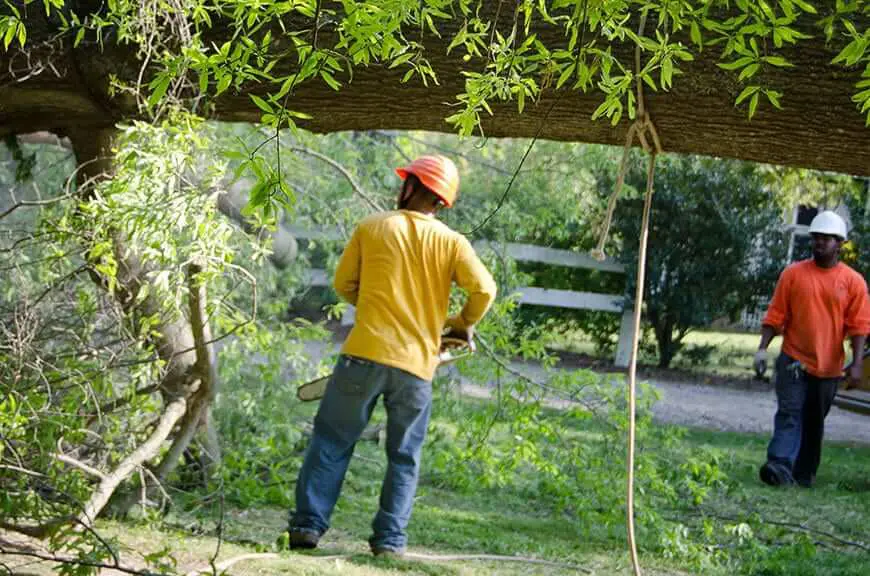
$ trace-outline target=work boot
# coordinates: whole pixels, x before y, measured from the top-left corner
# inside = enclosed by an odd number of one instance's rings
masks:
[[[291,528],[289,531],[289,547],[291,550],[298,549],[313,549],[317,547],[320,538],[320,534],[314,530],[299,528]]]
[[[405,553],[405,548],[394,548],[382,546],[371,546],[372,554],[376,557],[391,559],[395,559],[402,558]]]
[[[759,469],[759,476],[763,483],[773,486],[787,486],[794,485],[795,481],[789,469],[784,465],[780,463],[772,461],[768,461]]]

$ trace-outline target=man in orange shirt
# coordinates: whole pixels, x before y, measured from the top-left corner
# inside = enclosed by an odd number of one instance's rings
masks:
[[[826,211],[815,216],[810,226],[813,258],[794,263],[786,268],[780,277],[763,323],[760,346],[755,356],[755,370],[762,375],[766,369],[768,345],[777,334],[783,334],[782,352],[776,362],[776,391],[778,407],[774,420],[774,433],[768,447],[767,460],[758,473],[766,484],[812,486],[820,461],[825,419],[843,375],[844,356],[843,341],[849,337],[854,358],[861,358],[870,328],[870,307],[867,284],[860,274],[838,260],[841,247],[847,236],[845,221],[834,212]],[[854,362],[847,375],[848,386],[857,386],[862,376],[861,362]]]
[[[357,226],[339,261],[333,284],[338,294],[356,307],[356,324],[342,347],[341,354],[316,415],[313,433],[296,485],[296,509],[290,518],[290,548],[314,548],[328,527],[354,447],[364,429],[379,398],[383,395],[387,416],[386,448],[388,464],[381,492],[379,509],[372,523],[371,550],[376,555],[403,553],[407,539],[405,532],[411,513],[432,400],[431,382],[437,365],[442,332],[446,325],[453,335],[471,344],[475,324],[485,315],[496,295],[496,284],[467,239],[435,218],[441,207],[452,207],[458,191],[459,175],[453,162],[444,156],[423,156],[396,172],[404,181],[396,210],[367,217]],[[447,318],[451,286],[454,282],[467,292],[466,304],[458,315]]]

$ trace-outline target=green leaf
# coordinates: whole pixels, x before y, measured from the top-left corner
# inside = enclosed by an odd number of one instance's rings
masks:
[[[742,70],[738,78],[741,81],[748,79],[755,75],[760,68],[760,64],[755,63],[748,66]]]
[[[764,92],[771,104],[778,109],[782,109],[780,98],[782,94],[779,92],[772,90],[764,90]]]
[[[664,89],[668,89],[672,85],[673,67],[673,61],[669,58],[665,58],[662,63],[662,71],[661,84]]]
[[[754,58],[748,56],[744,56],[732,62],[723,64],[722,63],[716,64],[721,68],[727,70],[735,70],[739,68],[742,68],[754,61]]]
[[[749,119],[751,120],[755,113],[758,105],[759,98],[759,94],[756,92],[750,100],[749,107]]]
[[[275,100],[279,99],[285,96],[291,89],[294,85],[296,76],[294,73],[286,78],[277,94],[274,97]]]
[[[852,96],[851,100],[857,103],[862,102],[866,100],[870,100],[870,89],[866,89]]]
[[[467,37],[467,22],[465,22],[448,46],[447,51],[448,55],[452,49],[464,43]]]
[[[273,109],[271,105],[260,97],[254,94],[249,94],[250,98],[259,109],[266,113],[273,113]]]
[[[23,22],[19,22],[18,27],[18,37],[19,45],[23,48],[25,45],[27,35],[26,28]]]
[[[691,22],[690,34],[691,40],[700,47],[703,45],[700,27],[696,21]]]
[[[769,4],[764,0],[757,0],[759,5],[761,9],[770,21],[772,22],[775,20],[775,16]]]
[[[7,22],[7,27],[5,32],[4,43],[4,49],[8,50],[8,48],[15,36],[17,26],[14,21],[11,17],[9,22]]]
[[[576,64],[575,62],[572,62],[562,71],[556,85],[556,88],[560,88],[571,76],[575,70]]]
[[[200,94],[203,95],[207,94],[209,78],[209,72],[208,68],[204,66],[200,71],[199,80],[199,86]]]
[[[309,114],[297,111],[290,110],[286,110],[285,113],[289,116],[297,118],[302,119],[308,120],[313,119],[313,116]]]
[[[399,56],[393,60],[389,67],[391,69],[399,66],[407,62],[412,59],[416,54],[409,52]]]
[[[170,79],[169,75],[164,73],[159,75],[152,83],[152,91],[148,99],[147,104],[150,108],[158,103],[164,96],[170,84]]]
[[[232,81],[232,74],[228,73],[224,73],[219,80],[217,86],[216,94],[218,95],[222,93],[227,90],[230,85]]]
[[[761,58],[763,61],[777,67],[792,67],[795,66],[783,57],[779,56],[769,56]]]
[[[748,86],[744,88],[744,89],[737,98],[734,105],[738,105],[744,100],[751,95],[755,94],[761,87],[757,85],[751,85],[753,86]]]
[[[804,0],[792,0],[796,5],[800,7],[803,11],[812,14],[817,14],[817,10],[815,7]]]
[[[328,72],[324,70],[319,73],[321,77],[333,90],[338,91],[341,87],[339,82]]]
[[[845,62],[846,66],[851,66],[857,63],[863,57],[870,42],[870,37],[862,37],[857,38],[851,42],[833,59],[832,63]]]

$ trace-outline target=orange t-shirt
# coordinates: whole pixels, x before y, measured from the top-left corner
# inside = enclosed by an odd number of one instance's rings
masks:
[[[870,333],[870,301],[866,282],[859,273],[842,263],[828,269],[818,267],[811,258],[791,264],[781,274],[763,323],[770,326],[783,335],[783,352],[801,362],[809,373],[817,377],[832,378],[842,376],[845,359],[843,344],[845,338]]]

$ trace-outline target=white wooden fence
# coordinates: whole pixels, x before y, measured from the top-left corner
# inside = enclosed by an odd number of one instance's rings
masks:
[[[560,308],[595,310],[622,314],[620,330],[615,359],[615,366],[628,367],[633,327],[633,309],[626,306],[625,299],[620,295],[552,289],[531,286],[517,289],[520,304],[535,305]],[[618,273],[624,273],[624,268],[620,263],[610,260],[599,262],[586,254],[525,244],[510,243],[490,245],[487,241],[474,243],[475,250],[480,251],[490,247],[517,261],[536,262],[553,265]],[[337,229],[321,230],[311,230],[298,227],[290,227],[290,232],[300,239],[341,239],[342,235]],[[331,286],[331,279],[324,269],[311,269],[308,281],[312,286]],[[354,307],[350,306],[342,319],[342,324],[349,325],[353,323],[355,315]]]

